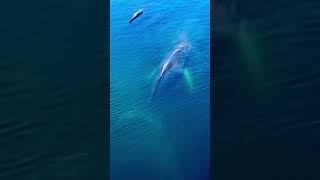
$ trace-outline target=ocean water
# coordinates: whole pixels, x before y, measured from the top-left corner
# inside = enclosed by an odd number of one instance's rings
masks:
[[[102,1],[92,1],[80,0],[76,2],[61,0],[55,1],[31,1],[25,2],[9,1],[1,3],[0,50],[0,180],[70,180],[107,179],[107,160],[108,144],[106,140],[109,134],[106,128],[108,124],[107,103],[107,58],[106,53],[108,46],[106,40],[108,27],[105,5]]]
[[[319,147],[320,129],[319,122],[320,116],[319,112],[320,98],[318,94],[320,87],[319,51],[320,33],[320,1],[316,0],[295,1],[281,0],[260,1],[250,0],[226,0],[217,1],[213,10],[214,22],[213,27],[214,39],[213,43],[214,75],[214,104],[213,117],[214,121],[213,140],[213,158],[214,179],[220,180],[225,179],[304,179],[315,180],[320,179],[319,166]]]
[[[108,34],[108,1],[68,0],[49,1],[5,1],[1,2],[0,49],[0,180],[69,180],[108,179],[108,101]],[[213,10],[214,24],[213,51],[210,55],[213,59],[213,110],[213,178],[217,180],[234,179],[259,180],[264,179],[319,180],[320,96],[319,48],[320,36],[320,2],[316,0],[293,1],[285,0],[225,0],[216,2]],[[111,123],[111,177],[115,179],[208,179],[208,126],[208,63],[208,41],[207,37],[209,1],[180,1],[140,2],[125,0],[111,1],[111,22]],[[188,74],[165,82],[158,92],[163,96],[155,96],[151,104],[148,100],[155,77],[153,70],[180,39],[188,37],[192,45],[186,66]],[[142,6],[149,10],[129,26],[128,21],[134,11]],[[119,31],[112,31],[116,26]]]
[[[210,173],[210,31],[210,0],[170,1],[165,0],[155,1],[139,0],[135,1],[123,0],[111,0],[110,5],[110,119],[110,176],[112,180],[143,179],[166,180],[204,180],[209,179]],[[176,45],[180,40],[187,40],[191,45],[189,52],[180,60],[184,62],[184,67],[178,72],[173,71],[167,74],[161,81],[154,96],[152,93],[157,76],[160,63]],[[130,24],[128,23],[134,12],[141,8],[145,9],[144,13]]]

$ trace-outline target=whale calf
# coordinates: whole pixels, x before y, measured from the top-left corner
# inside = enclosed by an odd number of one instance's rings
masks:
[[[184,62],[186,53],[191,49],[191,43],[185,40],[181,41],[174,47],[174,48],[161,62],[159,66],[158,73],[156,80],[155,85],[152,92],[152,97],[157,89],[158,85],[165,75],[171,71],[180,72],[183,70],[184,66]]]
[[[143,9],[140,9],[134,13],[132,17],[129,21],[130,24],[132,22],[141,15],[143,14]]]

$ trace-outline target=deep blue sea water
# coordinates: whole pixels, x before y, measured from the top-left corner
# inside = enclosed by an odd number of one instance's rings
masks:
[[[0,32],[0,166],[0,180],[70,180],[107,179],[108,144],[106,140],[109,134],[106,128],[108,123],[107,104],[107,55],[108,44],[106,40],[108,28],[106,8],[104,2],[82,0],[76,1],[57,0],[53,1],[10,1],[2,2],[0,8],[1,19]]]
[[[217,180],[236,179],[256,180],[283,179],[297,180],[301,179],[316,180],[320,179],[319,166],[319,148],[320,128],[319,123],[320,115],[319,111],[320,101],[319,93],[320,89],[319,49],[320,35],[320,0],[294,1],[290,0],[271,0],[267,1],[249,0],[224,0],[215,2],[213,13],[214,20],[213,27],[214,32],[213,50],[214,70],[213,75],[214,89],[213,117],[214,121],[213,140],[213,178]]]
[[[3,1],[1,5],[0,51],[0,180],[97,180],[108,179],[108,108],[108,48],[108,1],[70,0],[49,1]],[[218,180],[234,179],[257,180],[288,180],[319,180],[320,96],[319,42],[320,38],[320,0],[295,1],[283,0],[260,1],[256,0],[225,0],[216,2],[212,12],[214,17],[213,60],[213,78],[214,102],[212,102],[214,123],[213,137],[213,179]],[[209,156],[208,85],[208,17],[208,1],[172,1],[150,2],[122,1],[111,1],[111,124],[111,180],[134,179],[208,179]],[[188,38],[193,45],[186,61],[187,76],[167,77],[152,101],[148,102],[155,77],[154,70],[160,62],[172,49],[180,38]],[[128,21],[134,11],[144,6],[146,13],[129,26]]]
[[[110,155],[111,179],[116,180],[138,179],[169,180],[209,180],[210,158],[210,58],[210,0],[204,0],[182,1],[183,0],[170,1],[166,0],[156,1],[139,0],[135,1],[123,0],[111,0],[110,49],[110,108],[111,117],[110,121],[111,147]],[[173,72],[164,78],[155,95],[151,98],[152,91],[157,74],[157,69],[161,61],[175,46],[181,40],[186,40],[191,43],[191,49],[184,59],[185,65],[182,73]],[[132,23],[128,23],[134,12],[143,7],[145,12]]]

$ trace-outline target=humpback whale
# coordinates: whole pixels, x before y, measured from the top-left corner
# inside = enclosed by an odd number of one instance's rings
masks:
[[[184,56],[191,48],[191,43],[185,40],[181,41],[180,41],[174,48],[161,62],[159,66],[158,73],[156,80],[155,85],[152,92],[152,97],[157,89],[158,85],[163,78],[168,72],[172,71],[181,72],[182,69],[183,71],[184,65],[184,61],[185,57]]]
[[[132,17],[129,21],[129,23],[133,22],[133,21],[141,15],[142,15],[143,11],[143,9],[140,9],[134,13]]]

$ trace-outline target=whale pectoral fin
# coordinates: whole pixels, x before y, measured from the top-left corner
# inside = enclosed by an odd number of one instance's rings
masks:
[[[187,68],[185,70],[184,68],[183,75],[183,76],[187,85],[190,91],[191,90],[193,89],[193,80],[191,74]]]
[[[152,70],[152,73],[151,71],[149,75],[148,73],[148,77],[147,75],[148,79],[154,79],[156,76],[157,68],[156,68]]]

